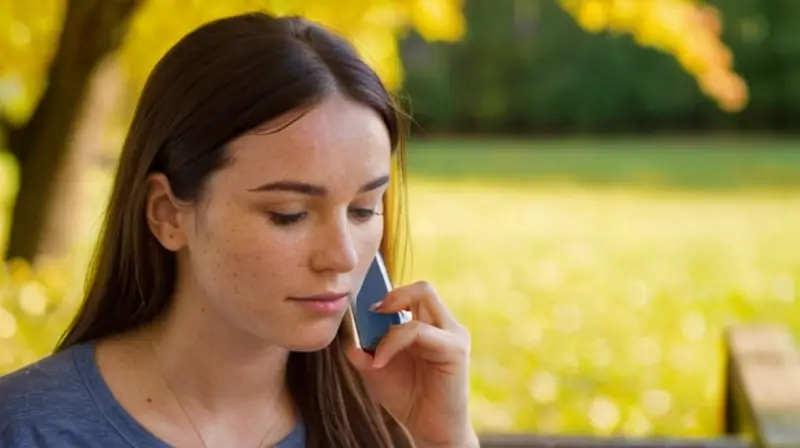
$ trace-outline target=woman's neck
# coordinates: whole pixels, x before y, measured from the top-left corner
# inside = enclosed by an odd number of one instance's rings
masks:
[[[230,326],[216,313],[197,305],[203,301],[195,297],[175,297],[172,305],[160,319],[133,332],[101,341],[97,348],[98,367],[116,398],[137,420],[158,437],[175,444],[197,443],[192,427],[202,434],[203,444],[210,446],[255,446],[262,441],[275,442],[290,432],[297,422],[297,414],[286,386],[286,366],[289,353],[284,349],[269,345]]]
[[[173,304],[162,317],[143,331],[141,335],[142,342],[147,344],[164,380],[180,395],[188,395],[210,411],[221,411],[227,409],[258,408],[263,409],[265,405],[276,404],[288,398],[286,387],[286,367],[289,351],[268,344],[229,325],[221,316],[199,304],[197,298],[175,297]]]

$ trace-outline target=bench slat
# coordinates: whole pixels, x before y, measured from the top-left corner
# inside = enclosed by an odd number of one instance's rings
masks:
[[[800,356],[792,336],[785,327],[775,325],[757,325],[731,328],[725,333],[729,366],[726,404],[727,402],[726,431],[731,433],[743,430],[752,432],[757,446],[765,448],[800,448]]]

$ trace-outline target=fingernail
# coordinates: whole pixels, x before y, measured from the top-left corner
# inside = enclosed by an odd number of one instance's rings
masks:
[[[378,369],[382,368],[385,364],[385,362],[381,361],[380,362],[377,358],[373,360],[372,367],[376,369]]]
[[[383,301],[379,301],[371,305],[369,308],[371,311],[375,311],[379,309],[383,304]]]

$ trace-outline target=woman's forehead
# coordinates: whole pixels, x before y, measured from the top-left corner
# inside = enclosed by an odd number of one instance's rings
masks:
[[[231,167],[241,182],[260,182],[288,176],[321,180],[343,176],[370,178],[384,174],[389,170],[391,153],[390,138],[386,127],[378,114],[372,109],[339,96],[334,96],[324,101],[312,109],[290,113],[260,127],[259,131],[246,134],[232,142],[230,146],[232,162]],[[273,132],[268,131],[273,125],[277,130]]]

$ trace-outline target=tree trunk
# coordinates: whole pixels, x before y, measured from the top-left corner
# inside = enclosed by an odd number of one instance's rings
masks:
[[[98,187],[97,171],[109,171],[109,165],[113,170],[116,160],[111,149],[117,146],[109,141],[108,131],[114,123],[113,118],[118,106],[122,86],[120,69],[114,56],[109,56],[97,69],[90,86],[85,103],[83,115],[77,119],[77,126],[68,148],[68,155],[61,168],[54,197],[47,214],[47,221],[37,253],[37,258],[52,256],[59,257],[75,249],[87,249],[76,245],[92,241],[96,233],[105,201],[99,199],[99,191],[110,191],[110,187]]]
[[[31,117],[23,127],[7,130],[8,144],[19,165],[20,185],[13,212],[6,259],[19,258],[32,261],[39,251],[57,190],[60,171],[66,161],[76,123],[82,115],[82,109],[94,71],[103,59],[118,48],[126,32],[131,17],[142,0],[70,0],[67,4],[63,25],[57,49],[49,67],[46,87]]]

